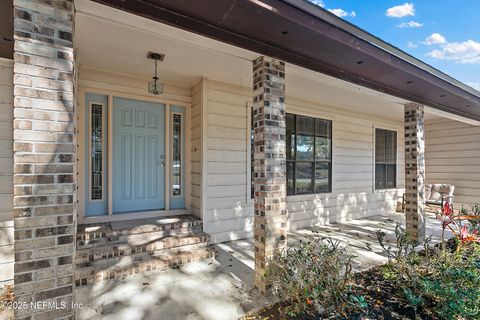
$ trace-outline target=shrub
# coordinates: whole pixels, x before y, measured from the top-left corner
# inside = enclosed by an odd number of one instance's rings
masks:
[[[347,255],[345,248],[341,246],[339,242],[331,239],[315,238],[308,242],[298,242],[286,248],[282,253],[278,254],[269,262],[266,272],[266,279],[271,285],[273,294],[287,301],[287,305],[282,312],[290,316],[307,315],[328,315],[335,311],[344,309],[348,307],[357,306],[360,310],[365,304],[363,297],[350,296],[349,285],[352,274],[352,257]]]
[[[423,244],[424,250],[420,251],[415,250],[416,243],[411,240],[403,228],[398,225],[395,230],[397,249],[393,250],[385,241],[385,233],[378,231],[377,238],[389,257],[389,262],[383,268],[383,274],[384,278],[394,283],[399,295],[403,297],[416,314],[419,308],[429,309],[437,319],[480,319],[480,272],[480,247],[475,240],[471,240],[460,233],[463,227],[461,220],[444,224],[447,219],[442,219],[442,226],[448,226],[453,223],[453,228],[461,230],[458,234],[454,232],[457,243],[456,250],[447,249],[443,240],[442,251],[430,246],[430,238],[426,239]]]
[[[430,273],[426,275],[422,282],[421,295],[435,303],[434,313],[441,319],[480,319],[480,250],[478,245],[467,247],[461,247],[460,251],[456,253],[451,253],[444,258],[437,259]]]

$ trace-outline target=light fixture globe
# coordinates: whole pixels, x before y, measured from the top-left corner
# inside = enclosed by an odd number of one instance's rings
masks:
[[[162,83],[158,81],[160,79],[157,77],[153,77],[153,79],[148,82],[148,92],[151,94],[156,95],[163,94],[163,83]]]
[[[154,60],[154,75],[150,81],[148,83],[148,91],[149,93],[154,95],[158,95],[163,93],[163,85],[159,80],[158,73],[158,69],[157,62],[159,61],[163,61],[164,57],[164,55],[159,53],[152,52],[148,52],[147,58]]]

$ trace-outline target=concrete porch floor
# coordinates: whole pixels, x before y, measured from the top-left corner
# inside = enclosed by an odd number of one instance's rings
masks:
[[[254,265],[252,240],[241,240],[215,245],[216,257],[213,261],[194,262],[177,269],[152,273],[120,280],[113,280],[102,283],[76,288],[77,303],[82,303],[83,307],[77,311],[77,319],[113,319],[117,320],[156,319],[176,320],[181,319],[224,320],[237,319],[253,309],[267,305],[270,301],[256,293],[253,287]],[[383,263],[387,260],[376,239],[376,230],[381,229],[387,233],[387,240],[393,240],[396,221],[403,223],[403,214],[395,214],[387,216],[377,216],[340,223],[316,227],[319,236],[331,237],[343,241],[347,246],[349,252],[355,255],[355,269],[361,270]],[[429,214],[427,218],[427,234],[438,240],[441,233],[440,223],[436,221],[434,216]],[[312,229],[300,229],[289,234],[289,243],[301,239],[307,239],[313,235]]]

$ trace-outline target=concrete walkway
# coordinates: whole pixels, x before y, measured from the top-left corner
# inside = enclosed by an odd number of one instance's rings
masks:
[[[178,269],[152,273],[120,280],[114,280],[99,284],[77,288],[77,302],[83,304],[83,308],[77,311],[77,319],[107,319],[122,320],[151,319],[174,320],[180,319],[195,320],[225,320],[236,319],[253,309],[267,305],[269,301],[257,294],[253,287],[254,264],[252,240],[241,240],[214,245],[217,255],[214,261],[192,263]],[[397,214],[386,217],[377,216],[314,228],[320,236],[330,237],[340,240],[346,244],[349,252],[355,255],[356,270],[368,268],[385,262],[386,258],[376,239],[376,230],[381,229],[387,233],[388,239],[394,240],[395,223],[403,221],[403,215]],[[438,240],[441,231],[439,222],[431,215],[427,219],[427,233]],[[303,229],[290,233],[289,242],[310,238],[313,234],[312,229]]]

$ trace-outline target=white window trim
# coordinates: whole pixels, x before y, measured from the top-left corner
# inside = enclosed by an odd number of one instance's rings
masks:
[[[112,172],[112,157],[109,155],[113,154],[113,127],[111,124],[113,113],[113,97],[123,98],[155,103],[164,104],[166,111],[172,105],[185,108],[185,114],[189,116],[190,112],[191,104],[183,101],[178,101],[159,97],[139,95],[124,93],[119,90],[115,90],[101,89],[89,87],[81,87],[78,91],[78,107],[77,119],[79,124],[77,130],[78,148],[76,153],[78,170],[77,175],[78,189],[77,187],[78,210],[79,223],[87,223],[139,219],[153,217],[158,217],[190,213],[190,194],[187,187],[190,180],[189,164],[191,160],[189,152],[185,152],[186,182],[185,203],[186,209],[177,209],[171,210],[167,207],[170,197],[167,187],[165,189],[165,209],[146,211],[142,211],[128,212],[116,215],[112,213],[113,203],[113,194],[111,189],[113,185]],[[85,125],[85,97],[86,93],[104,95],[108,97],[107,112],[108,147],[107,154],[107,160],[108,205],[107,215],[86,217],[85,212],[85,181],[86,162],[85,160],[85,146],[88,141],[85,141],[85,130],[90,130]],[[188,125],[186,128],[185,140],[188,141],[190,134]],[[170,165],[168,162],[170,157],[165,157],[166,167]],[[166,169],[165,174],[166,179],[170,179]],[[168,137],[165,137],[165,144],[169,143]],[[186,125],[189,120],[185,118],[184,125]],[[168,121],[165,121],[165,127],[168,127]]]

